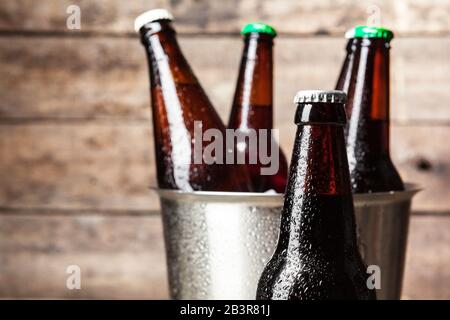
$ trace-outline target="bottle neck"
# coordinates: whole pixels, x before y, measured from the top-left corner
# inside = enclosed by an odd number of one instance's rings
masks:
[[[146,49],[150,72],[150,82],[152,87],[160,86],[162,87],[171,85],[167,81],[177,84],[197,84],[198,82],[182,52],[178,44],[176,37],[176,33],[169,21],[157,21],[146,25],[141,30],[141,41]]]
[[[272,129],[273,123],[273,37],[267,34],[251,33],[246,36],[244,41],[245,45],[241,62],[237,84],[235,92],[229,126],[232,128],[238,128],[243,129],[247,128],[262,129]]]
[[[369,149],[371,157],[385,155],[389,156],[389,115],[390,111],[389,98],[389,52],[390,46],[389,42],[384,39],[350,39],[347,46],[347,54],[336,89],[346,91],[348,95],[348,101],[346,107],[347,113],[350,118],[347,128],[347,139],[350,146],[352,145],[356,147],[357,140],[365,139],[365,144],[370,144]]]
[[[336,252],[342,252],[342,250],[353,250],[355,241],[353,207],[346,153],[343,126],[335,124],[307,124],[298,126],[293,154],[289,179],[282,216],[280,239],[278,251],[287,250],[287,255],[294,259],[304,255],[318,254],[334,261]]]

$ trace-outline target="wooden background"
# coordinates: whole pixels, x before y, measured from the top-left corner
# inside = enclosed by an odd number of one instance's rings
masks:
[[[382,23],[397,32],[392,44],[392,156],[404,180],[420,184],[424,189],[414,201],[407,257],[404,299],[429,298],[450,299],[450,205],[449,194],[450,162],[450,107],[450,45],[449,0],[383,1],[343,1],[171,0],[122,1],[118,0],[1,0],[0,8],[0,298],[50,297],[81,298],[167,298],[167,285],[158,201],[148,188],[155,180],[147,69],[144,51],[132,29],[134,18],[147,9],[163,7],[173,11],[182,48],[212,101],[224,119],[228,116],[242,47],[239,30],[246,22],[261,21],[273,24],[279,32],[275,50],[276,127],[280,129],[281,145],[289,157],[294,135],[292,98],[298,89],[333,88],[344,56],[343,31],[357,24],[365,24],[371,4],[380,7]],[[82,269],[82,290],[66,290],[66,266],[77,263]],[[67,7],[73,3],[81,7],[81,30],[66,29]]]

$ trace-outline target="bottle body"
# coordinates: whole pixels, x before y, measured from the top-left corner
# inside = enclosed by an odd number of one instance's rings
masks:
[[[228,128],[238,130],[244,134],[251,132],[256,133],[256,140],[253,144],[258,147],[253,149],[249,138],[235,144],[234,152],[239,156],[246,159],[246,166],[251,178],[254,191],[263,192],[271,189],[280,193],[284,192],[286,187],[288,166],[284,154],[276,142],[272,134],[273,120],[273,35],[258,33],[245,34],[244,43],[244,48],[231,112],[229,121]],[[260,170],[268,165],[261,162],[260,154],[271,156],[271,160],[277,162],[270,165],[277,166],[269,175]],[[256,160],[251,164],[252,155]]]
[[[211,151],[209,162],[205,161],[205,151],[211,142],[205,139],[204,133],[211,130],[225,137],[225,127],[191,69],[181,51],[176,40],[175,33],[169,21],[156,21],[145,25],[141,30],[141,38],[147,52],[150,76],[151,90],[152,111],[157,167],[158,184],[160,188],[188,191],[204,190],[213,191],[250,191],[250,182],[247,175],[236,166],[226,164],[224,160],[225,145],[221,146],[218,155],[217,161],[215,161],[215,153]]]
[[[346,130],[347,149],[352,187],[354,193],[383,192],[404,189],[402,180],[391,159],[389,149],[390,134],[389,129],[389,51],[390,47],[389,40],[380,38],[350,38],[347,47],[347,54],[335,89],[342,90],[348,94],[348,100],[346,108],[349,119]]]
[[[314,104],[311,110],[304,114],[297,131],[282,215],[278,245],[273,256],[267,265],[260,279],[257,294],[257,299],[290,300],[341,299],[375,299],[375,293],[367,288],[366,279],[366,270],[357,248],[354,212],[347,163],[343,125],[346,119],[342,103],[341,105],[340,120],[320,119],[322,113],[333,113],[336,105]],[[305,117],[312,117],[304,123]],[[314,117],[319,117],[313,121]]]

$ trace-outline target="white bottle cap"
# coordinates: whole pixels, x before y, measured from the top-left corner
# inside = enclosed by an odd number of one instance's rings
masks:
[[[136,32],[140,32],[138,31],[146,24],[153,21],[162,20],[168,20],[172,21],[173,17],[170,12],[164,9],[153,9],[155,10],[150,10],[143,13],[138,16],[135,20],[135,22],[134,27]]]

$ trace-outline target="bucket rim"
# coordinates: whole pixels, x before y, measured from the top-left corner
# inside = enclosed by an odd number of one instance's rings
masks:
[[[188,192],[180,190],[167,189],[163,189],[156,187],[150,187],[150,189],[157,194],[160,198],[176,200],[190,200],[220,202],[267,202],[277,204],[281,204],[285,195],[281,193],[268,193],[246,192],[207,191],[194,191]],[[358,203],[377,202],[394,202],[408,200],[412,198],[417,193],[423,189],[416,184],[412,183],[405,183],[405,190],[399,191],[381,192],[358,194],[359,193],[353,194],[354,202]]]
[[[282,203],[285,194],[277,193],[268,193],[246,192],[237,192],[215,191],[195,191],[189,192],[178,190],[166,189],[162,189],[155,187],[149,187],[154,192],[161,198],[175,200],[190,200],[214,202],[251,202],[272,203],[277,204]]]
[[[354,203],[357,205],[370,203],[381,202],[395,202],[411,200],[414,195],[422,190],[420,186],[416,184],[406,182],[408,183],[404,183],[405,190],[384,192],[364,193],[353,193]]]

